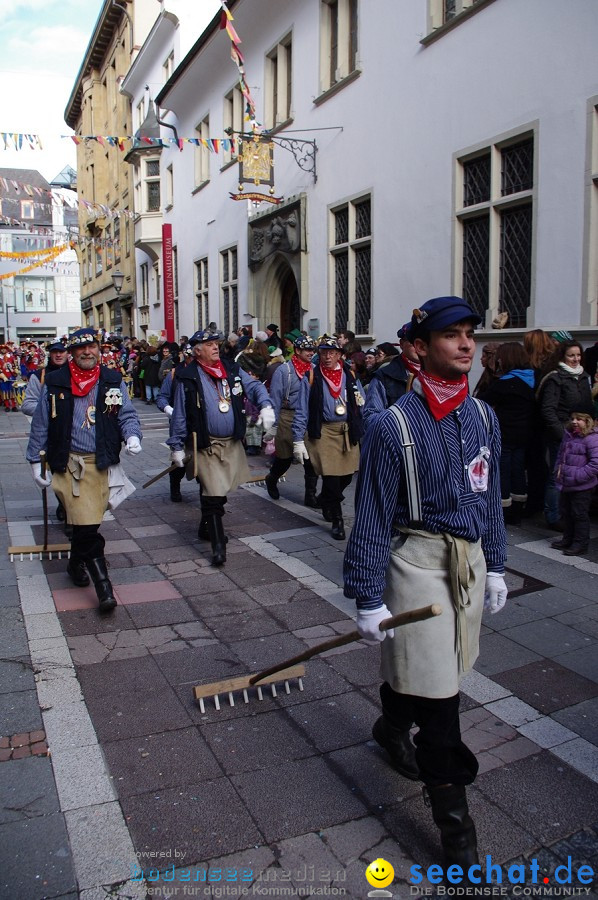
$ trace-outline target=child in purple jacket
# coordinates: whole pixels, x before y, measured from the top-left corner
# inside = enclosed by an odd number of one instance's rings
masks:
[[[561,514],[564,521],[564,531],[562,539],[552,542],[551,546],[556,549],[563,549],[564,555],[571,556],[585,553],[588,548],[590,529],[589,509],[593,492],[598,482],[598,432],[594,418],[586,412],[572,412],[570,418],[565,427],[564,435],[559,449],[555,467],[556,486],[561,492]]]

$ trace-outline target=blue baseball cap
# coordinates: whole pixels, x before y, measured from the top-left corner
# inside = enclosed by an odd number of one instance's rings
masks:
[[[66,343],[62,340],[56,340],[49,345],[47,349],[50,352],[54,351],[59,352],[66,352],[67,348]]]
[[[467,303],[462,297],[451,296],[433,298],[427,301],[419,308],[414,309],[409,328],[405,337],[411,342],[423,333],[442,330],[458,322],[466,320],[472,321],[476,325],[481,323],[482,319]]]

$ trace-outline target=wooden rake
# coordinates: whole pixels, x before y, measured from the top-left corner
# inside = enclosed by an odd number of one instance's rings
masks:
[[[322,642],[295,656],[260,672],[247,676],[240,676],[199,686],[193,688],[194,698],[199,702],[200,712],[205,713],[205,699],[213,697],[216,710],[220,710],[220,695],[227,695],[230,707],[235,707],[234,692],[240,690],[245,703],[249,702],[248,689],[255,687],[258,699],[263,700],[263,686],[270,685],[272,697],[278,696],[275,682],[284,682],[285,693],[290,694],[289,679],[297,678],[299,690],[303,690],[302,676],[305,675],[305,668],[301,663],[323,652],[361,640],[361,636],[357,629],[329,640]],[[383,631],[441,615],[442,609],[437,603],[428,606],[401,613],[382,621],[379,627]]]
[[[31,560],[37,559],[41,560],[46,559],[50,560],[55,559],[69,558],[71,546],[70,543],[56,544],[48,544],[48,509],[47,490],[45,487],[42,492],[44,535],[44,541],[43,545],[22,546],[9,546],[7,551],[12,563],[17,556],[22,562],[27,556]],[[44,451],[40,451],[41,471],[43,477],[46,471],[46,455]]]

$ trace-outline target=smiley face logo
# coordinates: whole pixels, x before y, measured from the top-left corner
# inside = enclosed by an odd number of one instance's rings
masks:
[[[378,858],[371,863],[367,868],[365,874],[367,880],[369,884],[376,888],[384,888],[391,884],[394,878],[394,870],[392,865],[382,858]]]

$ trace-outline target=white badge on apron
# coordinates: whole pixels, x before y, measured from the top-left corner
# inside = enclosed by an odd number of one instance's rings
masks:
[[[468,470],[470,485],[473,492],[487,492],[488,484],[490,449],[485,446],[481,448],[479,453],[469,465]]]

